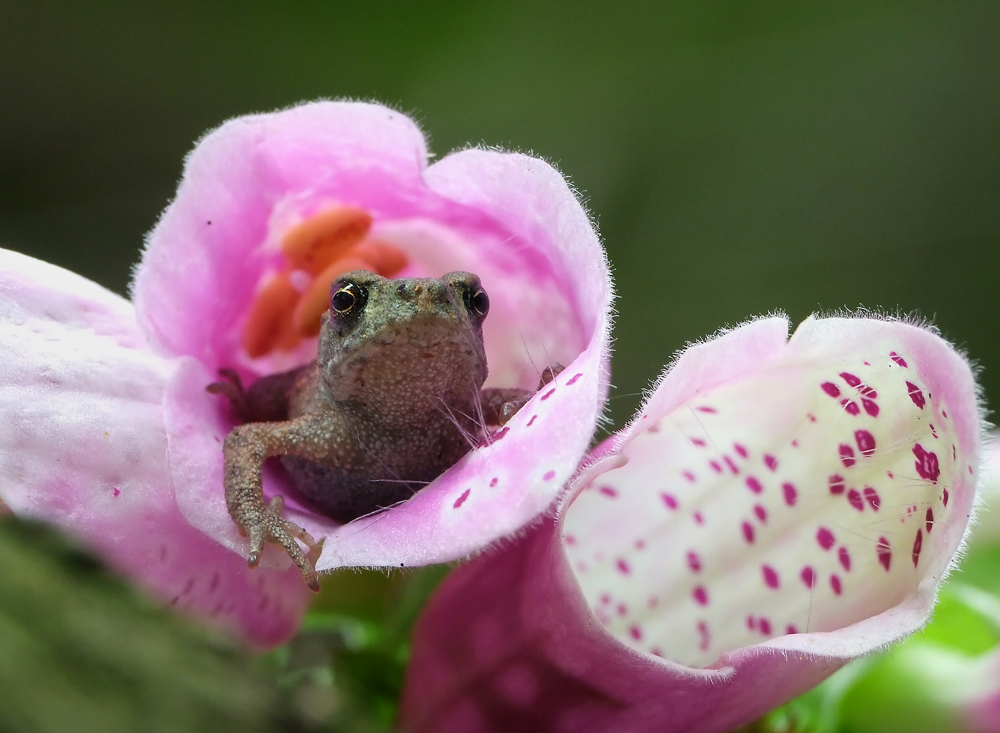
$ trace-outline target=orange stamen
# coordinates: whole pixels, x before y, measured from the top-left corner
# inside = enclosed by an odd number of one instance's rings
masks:
[[[295,308],[292,318],[295,328],[301,335],[306,337],[319,335],[321,325],[321,317],[329,308],[331,284],[344,273],[359,269],[370,269],[371,264],[353,254],[340,259],[330,265],[317,276],[303,295]]]
[[[248,318],[242,334],[242,345],[251,358],[256,358],[271,352],[281,339],[287,324],[292,317],[299,295],[292,285],[287,272],[282,272],[274,276],[257,295],[250,307]]]
[[[360,207],[343,206],[326,210],[302,222],[288,231],[283,240],[281,248],[292,269],[303,270],[313,275],[318,275],[331,263],[347,255],[349,251],[364,239],[371,227],[373,217]]]
[[[395,246],[374,240],[365,240],[356,247],[351,254],[364,260],[369,264],[369,269],[386,278],[392,278],[405,268],[408,263],[408,258],[404,252]]]

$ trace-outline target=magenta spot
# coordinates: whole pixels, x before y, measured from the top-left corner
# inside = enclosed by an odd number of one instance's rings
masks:
[[[554,470],[548,470],[543,476],[543,480],[545,481],[549,481],[555,477],[556,473]]]
[[[700,558],[696,552],[692,551],[688,551],[686,556],[687,558],[687,563],[691,571],[697,573],[701,571],[702,565]]]
[[[760,494],[764,488],[761,483],[755,476],[748,476],[745,481],[745,483],[752,492],[756,494]]]
[[[766,564],[761,566],[763,578],[767,586],[773,589],[777,589],[779,586],[779,578],[775,569],[771,566]]]
[[[511,428],[508,427],[504,427],[491,435],[489,439],[493,442],[496,442],[504,438]]]
[[[493,477],[490,482],[489,487],[493,488],[497,485],[498,481],[498,477]]]
[[[900,366],[906,368],[908,363],[902,357],[897,354],[897,352],[893,351],[889,355],[892,360],[893,361]]]
[[[854,375],[850,373],[846,372],[842,372],[838,375],[851,387],[856,387],[861,384],[861,379]]]
[[[830,550],[835,543],[835,538],[831,530],[821,526],[818,531],[816,537],[817,541],[823,550]]]
[[[835,384],[831,382],[825,382],[820,385],[824,392],[825,392],[830,396],[835,398],[840,396],[841,393],[839,387]]]
[[[703,515],[697,511],[693,513],[693,518],[696,523],[700,525],[704,525],[704,520]]]
[[[873,417],[877,417],[880,411],[878,406],[873,400],[866,398],[862,398],[862,405],[866,413]]]
[[[841,404],[846,412],[852,416],[856,416],[860,414],[860,409],[858,405],[852,400],[842,399]]]
[[[842,545],[838,550],[838,560],[845,571],[850,571],[851,567],[851,558],[847,547]]]
[[[863,511],[864,505],[861,494],[855,489],[850,489],[847,494],[848,503],[858,511]]]
[[[707,444],[705,440],[696,437],[690,439],[692,443],[696,446],[701,447],[706,447]]]
[[[755,535],[753,526],[748,522],[744,521],[742,524],[742,530],[744,538],[747,543],[753,543],[754,541]]]
[[[668,493],[661,493],[661,497],[667,507],[672,510],[676,510],[678,507],[678,503],[676,498],[672,495]]]
[[[816,576],[814,569],[810,566],[804,566],[800,573],[800,577],[807,589],[811,589],[815,586]]]
[[[925,519],[925,525],[927,533],[930,534],[933,527],[934,521],[934,517],[932,508],[928,508],[926,512]]]
[[[663,658],[664,655],[662,651],[659,647],[653,647],[650,651],[651,654],[658,657]]]
[[[526,427],[529,427],[534,423],[538,416],[539,415],[535,414],[530,419],[526,425]]]
[[[880,537],[876,549],[879,563],[882,565],[887,572],[890,570],[891,560],[891,549],[888,540],[884,537]]]
[[[623,603],[619,603],[616,608],[616,611],[618,615],[623,617],[627,615],[628,611],[627,605]]]
[[[762,523],[766,523],[767,517],[767,513],[765,508],[762,505],[758,504],[753,507],[754,512],[758,519]]]
[[[660,425],[654,424],[649,427],[647,432],[651,434],[656,434],[660,432],[660,430],[659,426]]]
[[[922,546],[923,530],[918,527],[912,551],[912,560],[915,568],[917,566]]]
[[[876,443],[874,438],[870,432],[866,430],[856,430],[854,436],[859,449],[864,456],[869,457],[874,453],[876,447]]]
[[[845,468],[850,468],[854,466],[856,462],[853,449],[848,445],[844,444],[840,444],[839,449],[839,453],[840,459]]]
[[[842,587],[841,582],[839,578],[835,573],[830,576],[830,584],[831,588],[836,595],[841,595],[842,591]]]
[[[889,479],[894,479],[894,473],[891,471],[887,471],[886,474]]]
[[[708,604],[708,596],[705,587],[700,585],[695,587],[692,593],[694,600],[700,605],[704,606]]]
[[[817,423],[817,419],[815,415],[811,413],[808,413],[807,416],[811,422],[815,423],[816,421]]]
[[[698,411],[705,413],[714,414],[718,412],[714,407],[706,406],[699,406],[695,408]]]
[[[772,471],[776,471],[778,467],[778,461],[776,457],[770,454],[765,454],[763,459],[765,464],[768,469]]]
[[[799,633],[796,627],[796,626],[792,624],[788,624],[786,627],[786,634],[791,635]]]
[[[601,486],[598,490],[601,494],[610,498],[618,498],[618,492],[614,487],[606,486]]]
[[[698,621],[697,628],[700,636],[699,647],[700,650],[705,651],[710,647],[710,634],[708,626],[705,621]]]
[[[637,539],[634,544],[635,548],[639,550],[645,549],[646,545],[645,540],[641,539]]]
[[[113,487],[113,496],[116,498],[120,496],[121,492],[117,487]]]
[[[721,474],[723,471],[722,467],[720,463],[714,460],[710,460],[709,463],[713,471]]]
[[[871,387],[866,385],[859,388],[860,393],[865,396],[874,400],[878,398],[877,392]]]
[[[734,449],[742,458],[746,459],[748,456],[748,452],[745,446],[738,443],[734,443]]]
[[[624,575],[629,575],[631,571],[630,567],[627,561],[623,558],[619,558],[616,562],[616,566],[619,572]]]
[[[928,425],[933,436],[936,440],[938,437],[935,426],[932,423]]]
[[[564,540],[567,545],[574,546],[577,544],[577,540],[575,536],[570,534],[564,535]]]
[[[797,499],[797,491],[795,487],[792,483],[786,482],[782,484],[782,487],[785,501],[788,506],[794,506]]]
[[[633,624],[629,628],[629,633],[632,638],[636,641],[642,640],[642,632],[639,626]]]
[[[696,483],[696,475],[692,471],[686,470],[682,472],[682,476],[689,482],[692,483]]]
[[[926,451],[918,442],[911,451],[916,458],[915,467],[920,477],[936,484],[940,474],[940,469],[938,459],[935,453]]]
[[[876,490],[872,487],[864,487],[863,492],[865,501],[869,504],[874,511],[878,511],[880,507],[880,498]]]
[[[553,395],[557,388],[553,388],[549,390],[540,398],[543,402],[544,401],[546,400]]]
[[[577,382],[583,375],[582,373],[577,373],[566,382],[567,386],[571,385]]]
[[[832,495],[838,495],[843,493],[845,489],[844,478],[839,475],[832,475],[828,477],[829,490]]]
[[[904,384],[906,384],[908,391],[908,395],[913,403],[920,409],[924,409],[926,401],[920,388],[908,381]]]
[[[765,617],[761,617],[759,620],[759,628],[761,633],[765,635],[770,635],[772,630],[771,622]]]
[[[606,593],[602,593],[600,597],[600,602],[603,604],[608,604],[612,601],[611,600],[610,594]]]
[[[650,609],[655,609],[659,604],[659,600],[657,596],[650,596],[648,600],[648,605]]]
[[[793,440],[791,441],[791,445],[793,448],[797,448],[798,446],[799,445],[797,440]]]
[[[748,615],[746,621],[748,629],[752,630],[756,630],[756,620],[752,615]]]
[[[731,458],[727,455],[723,456],[724,461],[732,474],[736,476],[739,472],[739,469]]]
[[[457,509],[461,507],[467,499],[471,493],[471,489],[467,489],[454,501],[453,508]]]

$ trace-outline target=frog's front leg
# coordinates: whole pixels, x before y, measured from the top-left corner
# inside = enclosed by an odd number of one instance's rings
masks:
[[[321,440],[324,426],[317,423],[323,418],[308,414],[289,421],[266,423],[249,423],[234,428],[226,438],[223,449],[225,462],[224,481],[226,502],[231,517],[250,540],[249,567],[257,567],[265,542],[273,542],[283,547],[298,567],[309,587],[315,592],[319,591],[318,577],[313,564],[296,541],[300,540],[312,549],[315,542],[303,528],[281,517],[284,502],[282,497],[276,495],[268,505],[264,503],[261,470],[264,462],[272,456],[295,455],[315,460],[330,460],[330,446]]]
[[[533,397],[535,393],[555,379],[565,368],[560,364],[554,363],[542,371],[539,382],[538,390],[534,391],[519,389],[487,388],[481,391],[481,401],[482,411],[487,425],[504,425]]]

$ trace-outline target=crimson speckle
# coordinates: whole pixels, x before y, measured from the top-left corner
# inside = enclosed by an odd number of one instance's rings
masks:
[[[618,570],[621,574],[626,575],[630,574],[631,570],[629,565],[627,561],[623,558],[619,558],[616,562],[616,566]]]
[[[852,416],[856,416],[860,414],[860,409],[858,405],[852,400],[842,399],[841,404],[846,412]]]
[[[491,480],[489,485],[491,488],[496,486],[498,482],[498,478],[494,476]]]
[[[748,629],[752,630],[756,630],[756,620],[752,615],[748,615],[746,621]]]
[[[814,569],[810,566],[804,566],[800,573],[800,577],[807,589],[811,589],[815,586],[816,575]]]
[[[890,570],[891,560],[891,549],[888,540],[884,537],[880,537],[876,549],[878,560],[887,572]]]
[[[905,368],[908,366],[906,361],[894,351],[889,355],[892,360],[893,361],[900,366]]]
[[[765,635],[770,635],[772,631],[772,627],[770,621],[765,617],[761,617],[759,620],[759,628],[761,633]]]
[[[766,523],[767,517],[767,513],[765,507],[759,504],[756,504],[753,509],[756,516],[761,523]]]
[[[535,421],[537,419],[538,415],[537,414],[532,416],[526,425],[526,427],[531,426]]]
[[[651,654],[657,657],[663,658],[663,653],[661,649],[657,647],[653,647],[650,651]]]
[[[845,468],[850,468],[854,466],[856,462],[853,449],[851,446],[844,444],[840,444],[839,448],[838,448],[840,459]]]
[[[709,463],[713,471],[721,474],[723,471],[721,464],[715,460],[711,460]]]
[[[854,433],[855,440],[859,449],[864,456],[869,457],[873,454],[876,448],[876,441],[872,434],[866,430],[856,430]]]
[[[636,625],[631,625],[629,628],[629,633],[632,638],[637,641],[641,640],[642,636],[642,632],[640,628]]]
[[[917,531],[911,555],[914,566],[915,568],[918,564],[920,553],[922,548],[923,530],[918,528]]]
[[[598,490],[601,494],[610,498],[618,498],[618,492],[614,487],[606,486],[601,486]]]
[[[815,415],[811,413],[808,413],[807,416],[810,421],[814,423],[818,421]]]
[[[786,482],[782,484],[782,487],[785,501],[788,506],[794,506],[797,499],[797,491],[795,487],[792,483]]]
[[[687,563],[692,572],[699,573],[702,568],[702,564],[700,558],[696,552],[692,551],[687,551]]]
[[[925,519],[925,525],[927,533],[930,534],[934,524],[934,517],[932,508],[928,508],[926,512]]]
[[[694,437],[696,438],[691,438],[691,442],[696,446],[701,447],[706,447],[707,444],[705,440],[700,438]]]
[[[113,496],[116,498],[120,496],[121,492],[117,487],[113,487]]]
[[[761,567],[763,579],[768,587],[775,589],[779,588],[779,578],[775,569],[771,566],[766,564]]]
[[[765,464],[768,469],[772,471],[776,471],[778,467],[778,461],[776,457],[770,454],[765,454],[763,458]]]
[[[908,394],[913,403],[922,410],[926,403],[922,390],[911,382],[908,381],[905,383],[908,390]]]
[[[842,591],[842,585],[840,580],[837,575],[834,574],[830,576],[830,584],[831,588],[836,595],[841,595]]]
[[[696,483],[696,476],[693,472],[689,470],[682,471],[682,475],[689,483]]]
[[[623,617],[627,615],[628,611],[627,605],[623,603],[619,603],[616,608],[616,611],[618,615]]]
[[[704,520],[703,515],[699,512],[693,512],[693,518],[696,523],[700,525],[704,524]]]
[[[548,470],[543,476],[543,480],[545,481],[549,481],[555,477],[556,473],[554,470]]]
[[[843,493],[845,489],[845,479],[839,475],[831,475],[828,479],[830,493],[834,495],[838,495]]]
[[[850,571],[851,567],[851,558],[847,547],[842,545],[838,549],[838,560],[845,571]]]
[[[695,409],[701,412],[706,413],[713,414],[717,413],[717,409],[713,407],[709,406],[699,406],[695,408]]]
[[[852,507],[859,511],[863,511],[864,505],[861,494],[855,489],[850,489],[847,494],[847,499]]]
[[[471,493],[471,489],[467,489],[454,501],[453,508],[457,509],[461,507],[467,499]]]
[[[553,388],[549,390],[540,398],[543,401],[547,400],[548,398],[552,396],[556,390],[557,389]]]
[[[748,476],[745,481],[745,483],[750,490],[755,494],[759,494],[763,491],[763,487],[760,481],[756,477],[752,476]]]
[[[872,417],[877,417],[880,411],[878,405],[872,400],[868,398],[862,398],[862,405],[865,411]]]
[[[697,628],[700,636],[699,647],[700,650],[705,651],[710,647],[710,634],[708,626],[705,621],[699,621],[697,624]]]
[[[708,596],[705,587],[700,585],[693,588],[692,594],[695,601],[700,605],[704,606],[708,604]]]
[[[606,593],[602,593],[600,597],[600,602],[603,604],[608,604],[612,601],[611,600],[610,594]]]
[[[865,501],[869,504],[874,511],[878,511],[880,507],[880,498],[876,490],[872,487],[865,487],[863,491]]]
[[[823,550],[828,550],[832,548],[835,543],[835,538],[832,532],[828,529],[822,526],[818,531],[816,537],[817,541]]]
[[[786,634],[791,635],[799,633],[796,627],[796,626],[792,624],[788,624],[786,627]]]
[[[732,474],[736,475],[740,472],[734,461],[727,455],[723,456],[724,461]]]
[[[678,507],[678,503],[676,498],[672,495],[668,493],[661,493],[661,498],[667,507],[672,510],[676,510]]]
[[[747,543],[753,543],[754,541],[755,535],[753,526],[748,522],[744,521],[742,524],[742,532],[745,539]]]
[[[748,456],[748,452],[746,448],[742,445],[738,443],[734,443],[734,449],[742,458],[746,459]]]
[[[830,396],[835,398],[840,396],[841,392],[838,386],[832,382],[825,382],[820,385],[824,392],[825,392]]]
[[[566,544],[574,547],[577,543],[576,536],[568,534],[564,536],[564,540]]]
[[[914,465],[920,477],[936,484],[940,474],[940,469],[938,459],[935,453],[927,451],[918,443],[913,447],[912,452],[917,459]]]
[[[861,379],[854,375],[850,373],[846,372],[842,372],[838,375],[851,387],[856,387],[861,384]]]
[[[573,376],[573,377],[569,379],[566,383],[567,386],[571,385],[578,381],[583,375],[582,373],[578,373]]]

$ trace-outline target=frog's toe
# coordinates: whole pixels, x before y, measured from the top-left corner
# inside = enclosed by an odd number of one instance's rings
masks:
[[[265,542],[271,542],[281,546],[300,570],[304,580],[311,590],[319,593],[319,580],[313,564],[296,540],[300,540],[312,550],[318,544],[305,530],[292,522],[281,517],[285,502],[281,496],[276,496],[271,499],[257,524],[248,528],[250,543],[250,551],[248,557],[248,563],[251,568],[258,567]]]

